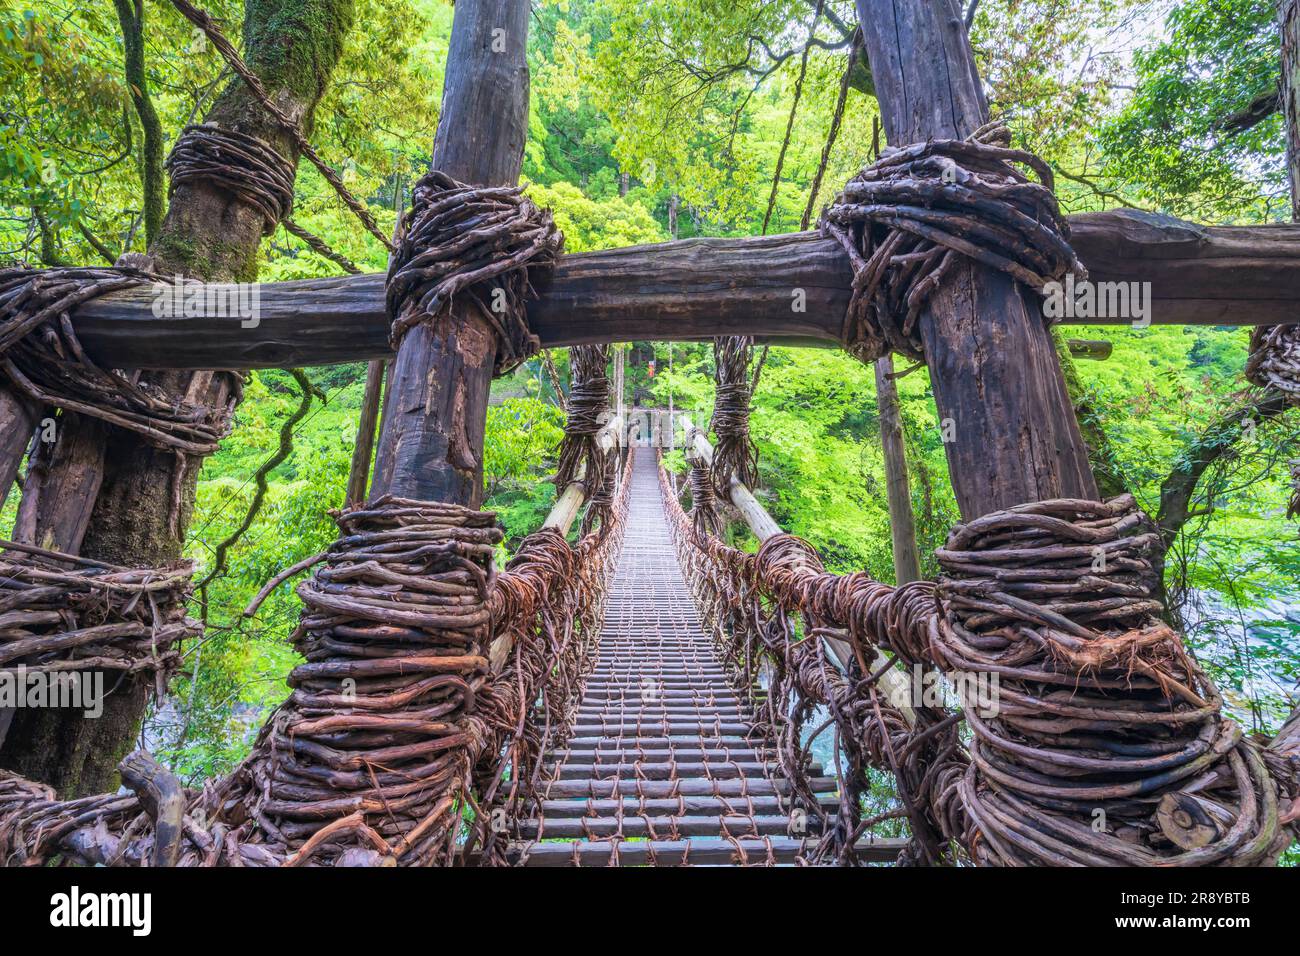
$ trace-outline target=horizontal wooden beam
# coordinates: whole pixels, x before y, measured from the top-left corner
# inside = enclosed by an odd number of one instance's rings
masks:
[[[701,340],[741,333],[790,345],[838,345],[852,277],[848,262],[838,245],[812,232],[794,234],[736,239],[693,239],[565,256],[529,310],[530,322],[546,347],[639,340]],[[104,366],[128,368],[248,368],[330,364],[390,356],[382,274],[260,284],[257,288],[257,319],[156,315],[153,290],[145,288],[109,295],[79,308],[73,323],[88,354]],[[1126,211],[1071,216],[1072,241],[1094,282],[1148,282],[1152,325],[1263,325],[1300,321],[1300,225],[1202,227],[1167,217]],[[1128,324],[1124,319],[1080,318],[1078,324]]]

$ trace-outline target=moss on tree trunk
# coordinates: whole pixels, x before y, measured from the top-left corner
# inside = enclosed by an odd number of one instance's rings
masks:
[[[63,514],[49,516],[64,540],[42,540],[46,545],[129,566],[158,566],[180,559],[201,460],[190,459],[180,483],[178,522],[171,526],[176,455],[153,448],[130,433],[115,431],[103,437],[98,424],[67,416],[58,432],[59,443],[104,442],[104,476],[92,509],[71,494],[58,504]],[[0,766],[53,785],[64,797],[103,791],[116,787],[116,763],[135,746],[149,697],[147,682],[127,678],[107,698],[102,716],[87,720],[79,710],[39,710],[17,713],[0,750]],[[354,18],[354,0],[246,0],[243,55],[278,106],[309,131],[313,112],[328,83]],[[158,272],[214,281],[254,281],[263,225],[262,213],[213,183],[193,181],[178,185],[151,251]],[[286,131],[268,115],[240,78],[233,79],[204,120],[260,137],[296,163],[298,156]],[[211,400],[224,398],[222,381],[208,373],[166,373],[153,376],[175,392],[202,388]],[[86,521],[65,520],[79,509],[89,515]]]

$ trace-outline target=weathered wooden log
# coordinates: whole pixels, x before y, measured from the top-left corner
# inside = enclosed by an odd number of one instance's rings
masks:
[[[919,324],[945,444],[953,487],[963,518],[970,519],[1020,503],[1065,497],[1094,500],[1098,493],[1052,341],[1036,299],[1007,274],[964,259],[955,266],[920,311]],[[952,0],[857,0],[856,7],[888,141],[895,147],[935,139],[964,139],[988,122],[988,111],[965,28]]]
[[[478,506],[482,498],[482,467],[487,404],[498,351],[498,340],[491,324],[470,304],[454,299],[448,316],[414,325],[404,334],[391,370],[371,489],[373,497],[388,494],[422,500]],[[430,168],[466,184],[488,186],[512,185],[518,180],[527,130],[529,76],[525,53],[530,7],[521,0],[483,0],[456,5],[439,124]]]
[[[886,477],[887,498],[890,520],[892,551],[896,586],[921,579],[920,564],[907,468],[904,435],[892,356],[886,355],[874,363],[880,430]]]
[[[1157,806],[1156,818],[1162,832],[1170,841],[1183,850],[1193,850],[1207,845],[1221,838],[1236,821],[1236,816],[1226,806],[1192,793],[1178,792],[1165,794]]]
[[[144,750],[136,750],[122,760],[118,768],[125,786],[135,793],[154,825],[154,842],[151,863],[153,867],[175,867],[180,856],[185,808],[185,795],[178,779]]]
[[[368,365],[367,376],[355,443],[351,461],[345,503],[349,506],[361,505],[365,501],[378,420],[386,365],[383,360],[372,360]]]
[[[851,272],[843,251],[831,240],[807,233],[736,239],[695,239],[562,256],[550,283],[529,306],[529,320],[545,347],[645,339],[706,340],[720,335],[748,334],[789,344],[837,345],[849,296]],[[80,308],[75,319],[77,335],[91,357],[109,367],[188,368],[247,368],[316,365],[390,357],[383,275],[364,275],[260,284],[257,325],[243,319],[153,315],[154,292],[146,288],[107,295]],[[1121,211],[1071,216],[1072,242],[1094,282],[1150,282],[1150,323],[1157,325],[1268,325],[1300,320],[1300,225],[1205,227],[1158,215]],[[1124,324],[1124,319],[1078,318],[1076,324]],[[226,287],[215,288],[211,299],[220,301]]]
[[[38,410],[33,404],[6,388],[0,388],[0,509],[4,505],[7,495],[15,480],[22,458],[30,444],[36,428]]]

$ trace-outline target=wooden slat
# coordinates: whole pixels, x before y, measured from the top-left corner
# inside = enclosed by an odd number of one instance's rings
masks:
[[[648,865],[652,858],[658,866],[680,866],[689,847],[689,864],[694,865],[734,865],[740,861],[736,845],[726,839],[693,839],[678,841],[631,841],[621,843],[618,850],[620,864],[628,866]],[[542,842],[528,847],[526,866],[557,867],[572,865],[576,849],[582,866],[608,866],[613,844],[609,841],[575,842]],[[817,844],[815,840],[805,840],[773,836],[769,841],[750,839],[737,841],[752,863],[763,862],[770,844],[778,863],[794,864],[798,856]],[[867,838],[858,843],[859,858],[865,862],[892,863],[906,847],[908,840],[891,838]]]

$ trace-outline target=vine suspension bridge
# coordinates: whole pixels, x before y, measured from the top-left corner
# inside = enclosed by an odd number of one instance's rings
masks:
[[[528,125],[528,0],[456,3],[434,155],[390,241],[307,140],[315,105],[259,73],[275,31],[248,37],[248,60],[190,0],[171,2],[216,48],[236,78],[203,123],[180,132],[167,167],[174,195],[166,242],[103,268],[0,269],[0,503],[27,461],[13,540],[0,542],[0,674],[107,673],[121,683],[115,720],[90,729],[78,713],[0,714],[0,865],[140,866],[771,865],[1272,865],[1295,839],[1300,813],[1300,710],[1269,738],[1242,732],[1176,629],[1161,587],[1165,541],[1130,493],[1102,499],[1041,302],[1065,278],[1155,279],[1153,310],[1169,323],[1259,323],[1246,373],[1280,410],[1300,402],[1300,228],[1204,228],[1146,215],[1064,216],[1050,167],[991,119],[964,24],[951,0],[858,0],[852,56],[865,55],[888,144],[826,205],[814,232],[565,255],[556,223],[517,186]],[[245,366],[371,359],[346,500],[327,550],[277,573],[258,598],[302,574],[289,692],[235,770],[190,789],[143,750],[115,765],[125,789],[55,785],[42,748],[57,740],[84,763],[114,764],[204,628],[188,614],[194,568],[179,552],[199,466],[231,431]],[[826,570],[814,546],[781,530],[757,499],[758,459],[748,429],[755,336],[789,344],[830,343],[875,366],[883,442],[896,444],[890,491],[898,586]],[[246,263],[281,222],[350,274],[358,267],[288,219],[301,155],[390,253],[388,275],[267,284],[256,325],[153,315],[149,296],[177,291],[164,273],[220,282],[234,273],[195,275],[167,249],[219,246]],[[497,567],[503,527],[481,504],[490,382],[558,345],[570,346],[570,377],[553,512]],[[628,446],[618,341],[714,339],[714,407],[707,431],[686,425],[690,512],[650,448]],[[899,562],[911,516],[897,423],[889,424],[895,352],[928,367],[960,520],[951,528],[930,582]],[[996,708],[920,699],[915,677],[997,678]],[[760,543],[755,552],[729,546],[723,520],[739,517]],[[115,535],[158,546],[96,555],[90,542]],[[867,796],[886,778],[894,793],[878,813]],[[812,760],[809,741],[832,738],[827,766]],[[39,428],[57,414],[57,442],[42,442]],[[107,467],[109,444],[125,447],[121,466]]]

